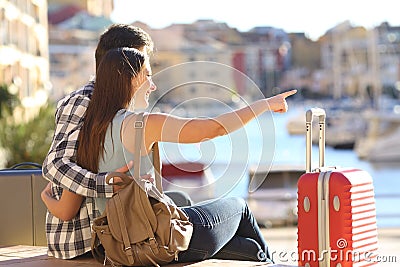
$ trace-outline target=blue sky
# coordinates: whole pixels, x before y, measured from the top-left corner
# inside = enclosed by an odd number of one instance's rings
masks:
[[[311,39],[316,39],[322,35],[329,29],[348,19],[355,26],[363,26],[367,28],[378,26],[382,21],[387,21],[393,26],[400,26],[400,14],[394,0],[367,1],[355,0],[337,0],[333,1],[315,0],[293,0],[281,1],[259,0],[234,1],[222,0],[203,0],[199,1],[187,0],[153,0],[149,1],[123,0],[114,0],[115,9],[112,15],[113,21],[121,23],[130,23],[138,20],[146,23],[153,28],[162,28],[174,23],[191,23],[199,19],[212,19],[219,22],[226,22],[229,26],[237,28],[242,31],[246,31],[255,26],[270,26],[283,29],[288,32],[305,32]]]

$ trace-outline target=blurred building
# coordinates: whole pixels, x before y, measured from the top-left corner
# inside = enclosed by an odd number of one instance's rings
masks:
[[[321,65],[320,58],[320,42],[313,41],[306,37],[304,33],[290,33],[289,36],[291,52],[290,54],[291,60],[291,66],[284,73],[279,85],[284,90],[295,88],[300,89],[304,92],[304,90],[309,90],[312,92],[321,92],[321,86],[318,82],[318,77],[316,74]]]
[[[371,60],[372,51],[368,39],[368,31],[363,27],[354,27],[347,20],[328,31],[321,39],[321,59],[322,67],[325,72],[326,81],[326,85],[335,98],[339,98],[345,96],[356,96],[364,97],[367,87],[372,83],[370,74],[372,65]]]
[[[51,0],[49,3],[49,47],[50,69],[50,77],[53,87],[51,98],[56,101],[71,92],[86,84],[89,79],[95,75],[95,59],[94,55],[98,40],[102,32],[112,23],[108,16],[109,10],[101,15],[95,15],[89,3],[94,1],[55,1]],[[98,1],[100,6],[111,1]]]
[[[36,109],[47,101],[47,94],[50,86],[49,79],[48,38],[47,26],[48,22],[47,17],[47,1],[40,0],[8,1],[0,0],[0,82],[9,86],[10,93],[17,94],[24,107]]]
[[[87,12],[87,13],[93,16],[101,16],[109,18],[111,13],[113,10],[113,0],[48,0],[49,6],[53,7],[51,8],[66,6],[75,6],[82,10],[88,11]]]
[[[192,107],[209,110],[219,103],[211,103],[210,97],[227,104],[237,104],[243,96],[245,101],[271,94],[274,88],[278,86],[282,74],[290,65],[290,45],[288,41],[288,35],[281,30],[270,27],[257,27],[248,32],[240,32],[236,29],[229,27],[226,23],[222,23],[211,20],[198,20],[191,24],[174,24],[162,29],[151,29],[145,24],[138,22],[133,24],[147,30],[154,40],[156,50],[152,60],[154,79],[159,89],[153,95],[162,102],[175,103],[193,103]]]
[[[237,101],[237,97],[260,98],[253,92],[257,91],[266,97],[283,90],[294,88],[302,89],[314,96],[332,96],[336,98],[351,96],[367,99],[386,90],[399,94],[400,81],[399,45],[400,41],[399,27],[393,27],[384,23],[380,26],[370,30],[353,25],[345,21],[330,29],[317,41],[313,41],[306,37],[304,33],[287,33],[280,29],[264,26],[256,27],[246,32],[240,32],[225,23],[211,20],[199,20],[189,24],[173,24],[162,29],[153,29],[141,22],[132,23],[148,32],[154,40],[155,52],[152,59],[153,77],[159,88],[153,95],[158,101],[166,103],[185,103],[194,107],[208,108],[208,96],[218,96],[224,104]],[[50,1],[49,12],[49,49],[51,65],[50,77],[54,87],[52,97],[59,98],[84,84],[94,73],[94,53],[100,34],[112,23],[107,16],[106,7],[100,16],[94,16],[88,1],[61,1]],[[107,5],[108,1],[99,1],[101,7]],[[197,99],[195,103],[189,99]]]
[[[383,92],[394,97],[400,96],[400,26],[392,26],[385,22],[373,30],[370,35],[376,45],[377,58],[374,60],[377,64],[376,73],[374,74],[378,79],[375,86],[380,86]]]
[[[240,34],[235,30],[230,28],[224,23],[220,23],[209,20],[200,20],[190,24],[174,24],[163,29],[151,29],[139,22],[133,23],[150,33],[155,44],[156,50],[152,59],[153,77],[159,89],[154,93],[154,97],[161,103],[183,104],[182,108],[190,107],[198,109],[206,109],[226,103],[232,103],[232,95],[236,95],[238,85],[234,79],[235,71],[232,67],[232,63],[234,52],[231,44],[236,44],[241,42]],[[210,98],[220,101],[219,103],[210,101]]]
[[[321,87],[326,89],[336,98],[340,98],[344,96],[356,96],[361,99],[378,98],[385,90],[395,93],[400,80],[400,27],[392,27],[386,23],[383,23],[379,26],[368,30],[362,27],[351,25],[347,20],[331,29],[323,36],[319,40],[321,47],[321,69],[319,72],[319,80]]]
[[[271,95],[276,87],[280,85],[282,74],[291,67],[291,47],[288,35],[282,30],[269,27],[257,27],[248,32],[240,32],[224,23],[208,20],[198,20],[191,24],[173,24],[162,29],[153,29],[141,22],[135,22],[134,25],[142,28],[150,34],[155,44],[155,52],[152,59],[153,77],[158,86],[159,90],[152,94],[158,101],[166,103],[185,103],[194,107],[208,109],[211,104],[208,98],[212,96],[224,103],[233,103],[238,101],[237,96],[244,97],[248,100],[265,95]],[[51,80],[54,88],[52,97],[57,99],[84,84],[94,72],[94,52],[101,32],[112,23],[106,16],[90,16],[89,12],[76,5],[58,5],[49,7],[49,47],[51,67]],[[188,99],[196,99],[195,104],[192,100]]]
[[[261,91],[265,96],[269,96],[275,93],[275,89],[280,86],[283,74],[286,71],[291,68],[291,46],[288,34],[281,29],[270,27],[256,27],[247,32],[242,32],[242,37],[244,41],[246,60],[246,73],[258,86]]]

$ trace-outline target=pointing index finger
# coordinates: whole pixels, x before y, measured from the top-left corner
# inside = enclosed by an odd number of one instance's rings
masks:
[[[297,91],[298,90],[294,89],[286,92],[281,93],[282,96],[286,98],[287,97],[288,97],[297,93]]]

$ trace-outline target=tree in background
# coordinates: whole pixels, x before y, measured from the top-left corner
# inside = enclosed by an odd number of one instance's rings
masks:
[[[7,116],[11,115],[14,108],[18,105],[19,105],[19,101],[16,95],[11,94],[8,89],[8,85],[3,84],[1,85],[0,86],[0,119]]]
[[[8,94],[4,93],[4,85],[0,90],[0,108],[2,111],[0,117],[0,146],[5,154],[5,167],[10,167],[16,164],[24,162],[32,162],[42,164],[43,161],[49,149],[52,139],[55,127],[54,123],[55,105],[49,103],[41,107],[38,113],[33,119],[26,121],[17,120],[12,114],[17,105],[15,105]],[[7,86],[5,89],[8,93]]]

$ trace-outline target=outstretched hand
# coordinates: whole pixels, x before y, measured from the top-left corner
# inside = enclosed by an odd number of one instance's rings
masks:
[[[266,99],[268,100],[267,101],[271,111],[281,113],[287,112],[288,108],[287,101],[286,103],[286,98],[297,93],[297,90],[290,90],[271,97]]]

